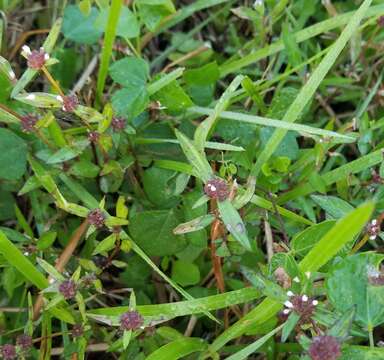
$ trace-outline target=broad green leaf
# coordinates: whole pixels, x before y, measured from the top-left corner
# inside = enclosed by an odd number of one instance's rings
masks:
[[[93,6],[87,17],[82,13],[77,5],[70,5],[65,8],[64,15],[62,32],[66,38],[75,42],[85,44],[95,44],[102,34],[103,30],[94,25],[96,20],[99,15],[99,11]]]
[[[146,360],[174,360],[181,359],[188,355],[196,352],[200,352],[207,348],[207,344],[202,339],[198,338],[181,338],[167,344],[154,351],[150,355],[146,357]]]
[[[111,99],[113,107],[115,111],[118,115],[126,117],[131,118],[135,117],[144,111],[149,101],[149,97],[144,85],[140,86],[130,85],[117,91],[113,94]]]
[[[24,140],[19,137],[9,130],[4,128],[0,128],[0,179],[11,180],[16,180],[21,178],[25,172],[26,168],[27,150],[27,145]]]
[[[218,201],[218,207],[221,219],[222,219],[227,229],[239,243],[243,246],[248,250],[251,250],[251,245],[247,233],[245,226],[239,214],[229,199],[222,201]]]
[[[294,255],[300,257],[304,257],[321,238],[335,225],[336,221],[334,220],[328,220],[311,226],[301,232],[297,233],[293,238],[290,243],[292,251]]]
[[[192,263],[180,260],[178,260],[173,263],[172,268],[172,279],[179,284],[184,287],[198,284],[200,280],[200,271],[198,266]]]
[[[341,199],[334,196],[328,196],[312,195],[311,197],[313,201],[319,205],[324,211],[334,219],[338,219],[344,216],[354,209],[354,207],[344,200]]]
[[[24,256],[18,248],[12,243],[11,243],[1,230],[0,232],[0,252],[4,257],[8,263],[16,269],[27,279],[39,289],[41,290],[45,288],[49,285],[47,280],[42,273],[39,272],[36,268],[36,266],[31,263],[28,258]]]
[[[165,17],[170,15],[176,11],[174,6],[172,0],[138,0],[136,3],[138,7],[140,15],[143,21],[147,28],[151,31],[155,31],[158,26],[159,26],[161,22]]]
[[[116,33],[117,36],[128,39],[137,37],[139,34],[140,27],[135,15],[127,6],[123,6],[121,10],[120,15],[117,26]],[[100,13],[97,18],[94,25],[101,30],[103,30],[106,28],[109,14],[109,9],[104,8],[100,10]]]
[[[337,311],[344,312],[356,305],[356,321],[366,328],[370,329],[384,323],[384,286],[375,286],[369,283],[369,278],[372,272],[378,271],[379,265],[384,258],[384,255],[371,253],[360,253],[345,258],[331,267],[326,280],[326,286],[328,298],[331,303]]]
[[[183,236],[173,234],[173,230],[179,222],[173,210],[159,210],[155,211],[145,211],[134,215],[130,220],[129,230],[135,242],[150,256],[160,256],[171,255],[176,253],[184,248],[186,244],[185,240]]]
[[[134,86],[140,87],[144,85],[148,78],[149,74],[149,70],[147,62],[142,59],[133,57],[127,57],[123,59],[113,63],[110,67],[109,71],[111,76],[114,81],[120,84],[125,87]]]

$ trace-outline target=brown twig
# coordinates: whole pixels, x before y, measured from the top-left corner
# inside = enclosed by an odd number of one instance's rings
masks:
[[[81,238],[87,229],[88,227],[88,221],[86,218],[82,223],[76,230],[69,241],[66,247],[56,262],[55,269],[59,271],[59,272],[63,272],[67,263],[68,263],[74,252]],[[34,320],[37,320],[44,302],[44,298],[41,292],[35,303],[33,311],[33,316]]]
[[[209,49],[210,49],[210,46],[204,45],[188,53],[174,61],[165,66],[161,72],[164,73],[168,71],[171,68],[183,62],[196,56]]]

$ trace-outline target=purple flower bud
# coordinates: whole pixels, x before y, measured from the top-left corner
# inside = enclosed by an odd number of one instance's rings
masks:
[[[76,95],[74,94],[66,96],[65,95],[62,99],[63,103],[62,110],[66,112],[74,112],[79,104],[79,101]]]
[[[336,338],[332,336],[319,336],[314,338],[309,348],[308,352],[312,360],[336,360],[341,356],[340,345]]]
[[[70,280],[65,280],[59,285],[59,289],[60,293],[65,297],[63,298],[67,299],[67,300],[72,298],[75,297],[76,293],[76,285],[74,281]]]
[[[6,344],[1,347],[1,354],[4,360],[11,360],[16,358],[16,349],[14,345],[10,344]]]
[[[71,333],[73,337],[81,337],[83,335],[84,331],[84,330],[81,324],[76,324],[74,325],[73,325]]]
[[[377,22],[380,27],[384,27],[384,16],[380,16],[377,21]]]
[[[35,116],[30,114],[26,114],[28,115],[22,116],[20,118],[21,122],[21,126],[24,132],[32,132],[38,120],[39,119]]]
[[[289,301],[286,301],[285,306],[289,309],[295,312],[300,315],[300,319],[299,324],[305,324],[309,322],[315,310],[316,305],[317,301],[310,298],[306,295],[295,295],[290,297]]]
[[[99,229],[103,227],[105,221],[105,217],[101,209],[97,208],[89,212],[88,216],[88,220],[90,224],[94,225],[95,227]]]
[[[97,143],[99,141],[100,137],[100,133],[96,131],[90,131],[88,134],[88,140],[92,143]]]
[[[112,120],[111,124],[113,131],[118,132],[124,130],[126,125],[126,121],[124,118],[118,117],[113,117]]]
[[[136,311],[128,311],[121,316],[120,320],[121,328],[124,330],[133,330],[137,329],[143,324],[144,320],[142,316]]]
[[[223,201],[228,198],[229,194],[229,189],[227,183],[222,179],[218,178],[214,178],[214,179],[209,180],[204,187],[204,191],[207,196],[213,199],[216,199],[220,201]]]
[[[26,334],[22,334],[17,337],[16,344],[23,350],[29,350],[32,346],[32,337]]]
[[[45,64],[47,57],[49,58],[43,48],[40,48],[40,51],[34,50],[28,55],[27,62],[28,67],[32,69],[37,70],[41,69]]]

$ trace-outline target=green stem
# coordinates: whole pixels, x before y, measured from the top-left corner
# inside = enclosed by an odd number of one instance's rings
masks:
[[[101,102],[103,93],[108,71],[110,59],[112,55],[113,44],[115,39],[117,26],[123,1],[121,0],[112,0],[111,8],[110,9],[106,31],[105,33],[104,44],[102,51],[101,60],[100,66],[98,74],[97,86],[96,99],[96,105],[99,105]]]

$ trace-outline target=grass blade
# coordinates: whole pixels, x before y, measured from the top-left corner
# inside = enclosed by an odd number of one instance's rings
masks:
[[[280,40],[272,44],[249,54],[237,60],[229,61],[220,67],[220,74],[222,78],[229,74],[237,71],[244,67],[256,62],[269,56],[277,53],[284,49],[284,42]],[[337,28],[346,24],[355,14],[355,10],[347,13],[336,16],[313,25],[301,30],[294,34],[296,43],[302,42],[321,34]],[[375,16],[379,16],[384,14],[384,5],[377,5],[370,8],[365,14],[364,18]],[[252,41],[247,44],[253,45],[253,41]]]
[[[184,357],[192,353],[202,351],[208,346],[202,339],[198,338],[182,338],[171,342],[161,347],[150,354],[145,360],[176,360]]]
[[[117,26],[123,2],[122,0],[112,0],[108,18],[108,21],[105,33],[104,42],[102,49],[101,60],[98,74],[97,83],[96,98],[99,103],[102,99],[103,92],[108,72],[109,65],[112,54],[112,50],[116,34]]]
[[[18,248],[6,237],[2,231],[0,231],[0,251],[8,263],[15,268],[27,279],[38,288],[41,290],[45,288],[49,285],[47,280],[42,273],[37,270],[35,265],[30,262],[28,258],[24,256]]]
[[[222,118],[237,121],[245,122],[253,124],[284,129],[288,130],[295,131],[305,134],[311,134],[318,135],[326,137],[332,137],[336,139],[341,142],[356,142],[356,136],[341,134],[336,132],[313,127],[307,125],[297,124],[280,120],[272,119],[269,118],[246,114],[229,111],[222,111],[220,114],[220,118]],[[215,110],[210,109],[202,107],[195,106],[188,109],[189,112],[195,113],[199,114],[210,115],[214,114]]]
[[[305,257],[299,264],[300,269],[304,272],[317,270],[334,256],[344,245],[353,240],[356,235],[360,232],[371,215],[374,208],[374,203],[367,202],[351,212],[346,216],[338,221],[325,235]],[[276,314],[284,305],[267,297],[265,300],[236,323],[229,328],[214,341],[211,346],[211,351],[217,351],[229,341],[239,336],[244,333],[251,323],[253,326],[262,324]]]
[[[373,0],[365,0],[363,3],[351,18],[348,24],[334,44],[331,49],[326,55],[317,67],[294,101],[288,109],[282,120],[289,122],[295,122],[299,117],[304,108],[308,103],[314,94],[316,90],[331,68],[339,55],[347,43],[358,27],[370,5]],[[267,162],[274,152],[288,131],[285,129],[276,129],[272,136],[259,156],[251,172],[252,176],[257,176],[263,164]]]
[[[240,360],[247,359],[249,355],[250,355],[257,351],[262,345],[283,328],[284,324],[282,324],[270,332],[254,342],[243,349],[232,355],[227,358],[227,360]]]

